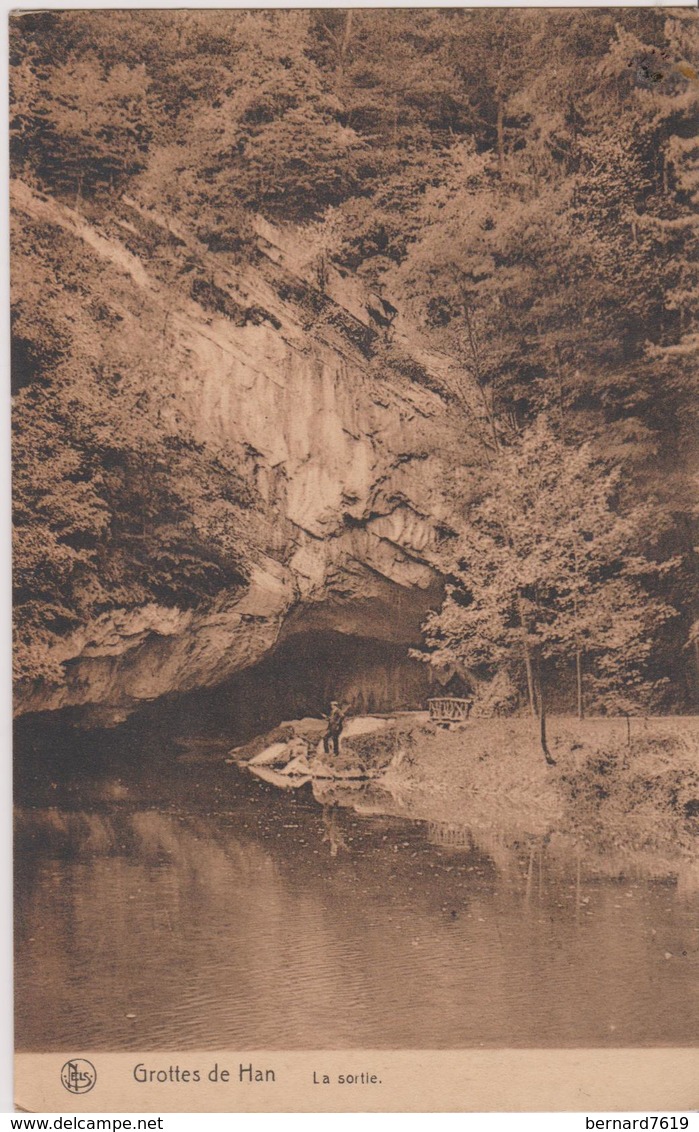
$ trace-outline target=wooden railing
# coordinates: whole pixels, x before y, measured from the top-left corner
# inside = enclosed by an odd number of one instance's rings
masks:
[[[462,722],[467,720],[471,709],[472,700],[452,697],[436,697],[428,700],[431,721],[443,724]]]

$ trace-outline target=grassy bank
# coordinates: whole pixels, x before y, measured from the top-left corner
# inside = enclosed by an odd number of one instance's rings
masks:
[[[549,729],[551,750],[556,760],[555,768],[546,765],[530,718],[474,719],[457,731],[437,730],[423,718],[404,716],[386,731],[346,739],[344,758],[360,757],[364,764],[385,768],[380,782],[398,801],[402,810],[428,820],[464,822],[526,834],[565,833],[613,850],[621,846],[640,849],[693,852],[699,830],[699,720],[695,717],[669,717],[627,720],[623,718],[579,720],[569,717],[552,718]]]

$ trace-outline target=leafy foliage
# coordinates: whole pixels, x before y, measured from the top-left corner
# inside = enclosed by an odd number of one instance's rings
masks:
[[[444,565],[449,581],[445,603],[426,620],[426,654],[415,654],[438,666],[456,663],[491,676],[517,660],[536,683],[530,690],[542,702],[544,663],[572,663],[576,656],[586,658],[598,703],[619,706],[622,695],[637,705],[652,696],[653,682],[647,671],[655,632],[675,611],[651,595],[643,581],[671,568],[672,563],[653,563],[637,549],[645,515],[622,516],[613,507],[619,484],[619,471],[609,470],[588,445],[574,447],[559,441],[543,413],[536,421],[498,451],[486,477],[481,495],[467,510],[459,536],[450,543]]]
[[[679,609],[678,617],[619,622],[614,631],[630,641],[633,624],[645,624],[654,659],[629,645],[646,680],[678,669],[695,696],[692,651],[684,648],[699,602],[693,481],[697,426],[696,349],[699,342],[696,208],[698,188],[696,14],[659,9],[551,10],[80,11],[19,13],[11,21],[13,171],[42,190],[115,217],[123,192],[168,214],[223,258],[252,257],[251,213],[324,232],[328,258],[366,278],[399,312],[366,347],[374,368],[442,390],[463,424],[464,452],[454,454],[454,515],[444,522],[461,529],[460,462],[499,468],[501,448],[514,460],[538,418],[545,417],[569,468],[577,444],[598,486],[599,533],[581,549],[584,577],[602,571],[606,597],[595,609],[570,585],[558,593],[555,617],[534,617],[536,644],[545,663],[582,648],[591,663],[587,689],[608,696],[621,674],[604,668],[627,647],[612,641],[604,608],[635,609],[642,597]],[[60,472],[55,485],[27,474],[25,526],[29,546],[32,508],[48,510],[51,533],[35,544],[37,579],[56,573],[44,596],[47,625],[85,616],[81,598],[104,580],[96,546],[109,537],[124,568],[108,585],[113,601],[125,576],[134,601],[139,570],[145,593],[190,602],[224,584],[216,546],[232,554],[225,507],[215,501],[218,457],[159,424],[161,391],[144,342],[138,360],[105,358],[79,311],[67,321],[58,291],[111,307],[83,264],[55,247],[60,283],[28,273],[15,281],[13,376],[26,468],[44,450]],[[607,562],[625,516],[644,514],[637,535],[649,558],[680,558],[673,572],[638,575]],[[440,359],[437,377],[421,364],[405,362],[405,336],[418,354]],[[31,555],[22,592],[30,608]],[[31,233],[45,250],[56,234]],[[108,420],[112,448],[95,422]],[[173,250],[168,267],[188,273]],[[192,288],[207,286],[194,269]],[[483,664],[496,663],[494,642]]]

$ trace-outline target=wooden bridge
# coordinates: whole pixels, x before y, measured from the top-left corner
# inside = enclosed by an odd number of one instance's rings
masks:
[[[453,724],[464,722],[468,719],[472,704],[470,699],[451,697],[433,697],[428,700],[431,721],[441,726],[448,727]]]

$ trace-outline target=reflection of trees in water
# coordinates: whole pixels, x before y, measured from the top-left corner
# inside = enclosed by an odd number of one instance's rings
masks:
[[[682,898],[687,900],[696,898],[699,894],[699,861],[687,861],[682,863],[678,870],[677,881],[677,894]]]
[[[18,815],[18,860],[26,856],[18,902],[19,1043],[34,1048],[74,1044],[75,1034],[101,1048],[245,1046],[307,1048],[313,1044],[358,1045],[424,1045],[426,1033],[436,1045],[564,1040],[583,1034],[599,1040],[599,1011],[631,1012],[638,980],[648,987],[665,950],[679,956],[691,941],[678,916],[666,916],[664,889],[644,890],[618,910],[622,893],[614,883],[589,884],[598,860],[558,836],[547,839],[437,822],[409,822],[392,814],[361,816],[348,807],[316,807],[309,796],[282,800],[261,789],[255,803],[234,814],[163,813],[151,810],[92,813],[43,810]],[[668,922],[649,946],[648,901]],[[675,869],[679,892],[696,891],[697,874],[687,867],[683,883]]]
[[[23,876],[31,875],[32,865],[41,867],[47,858],[67,859],[73,862],[88,862],[100,857],[123,857],[151,867],[168,864],[189,870],[203,887],[212,883],[222,869],[233,869],[236,876],[247,879],[258,874],[263,866],[272,867],[271,860],[254,840],[244,842],[237,839],[232,830],[218,823],[218,836],[214,835],[216,823],[208,817],[162,813],[156,810],[119,810],[111,814],[49,809],[21,811],[16,815],[15,827],[18,852],[18,867]]]
[[[350,847],[346,839],[343,834],[335,809],[330,806],[323,806],[322,813],[322,818],[326,833],[323,836],[323,840],[329,843],[331,857],[336,857],[339,850],[349,851]]]
[[[573,893],[577,919],[585,906],[584,885],[607,881],[652,882],[676,885],[680,899],[691,899],[699,890],[699,862],[685,856],[668,857],[655,851],[621,847],[613,852],[566,834],[549,831],[533,834],[524,829],[486,828],[463,822],[431,819],[421,823],[409,799],[388,790],[385,783],[313,783],[313,796],[324,805],[324,812],[331,806],[377,820],[383,816],[423,826],[430,845],[456,856],[478,856],[493,869],[493,881],[513,895],[518,895],[526,906],[548,901],[560,906],[560,892]],[[345,818],[334,817],[335,828]],[[351,853],[352,845],[344,847]]]
[[[680,854],[673,856],[650,849],[637,849],[621,845],[617,849],[599,848],[592,842],[583,843],[567,835],[552,833],[546,849],[547,866],[554,874],[562,878],[569,878],[574,863],[585,883],[610,881],[647,883],[676,885],[678,896],[695,894],[699,885],[699,861],[695,858]]]
[[[277,820],[246,838],[229,818],[139,811],[97,815],[38,810],[20,816],[21,838],[36,850],[20,896],[18,993],[20,1046],[58,1049],[79,1031],[84,1042],[115,1048],[153,1044],[155,1048],[248,1044],[307,1047],[315,1042],[370,1045],[364,1003],[385,999],[378,1013],[390,1039],[392,1025],[405,1041],[405,1022],[399,1018],[402,993],[386,971],[385,956],[408,956],[412,966],[421,967],[420,941],[437,940],[429,887],[408,891],[418,865],[403,846],[404,831],[378,819],[368,854],[357,852],[355,814],[337,810],[301,812],[290,807],[285,824]],[[420,977],[425,1010],[434,1005],[436,1020],[454,1013],[453,978],[459,971],[459,940],[443,939],[449,956],[438,972]],[[331,866],[327,845],[338,854]],[[412,934],[406,939],[405,918]]]
[[[209,864],[202,868],[202,845],[210,856],[217,848],[245,879],[259,872],[263,844],[268,866],[305,870],[315,838],[329,848],[331,858],[352,858],[364,885],[376,889],[379,899],[381,880],[387,869],[407,882],[415,882],[413,856],[386,861],[384,835],[390,844],[404,848],[402,834],[406,831],[428,850],[429,845],[456,853],[456,859],[468,857],[467,868],[477,859],[481,878],[490,877],[509,890],[519,890],[529,897],[565,885],[614,880],[677,884],[678,895],[692,897],[699,889],[699,861],[684,857],[671,858],[654,852],[621,847],[613,853],[564,834],[550,832],[539,834],[475,827],[463,823],[411,821],[377,810],[376,802],[387,795],[369,783],[356,795],[361,799],[355,807],[327,804],[306,814],[300,826],[304,836],[287,838],[279,845],[272,819],[267,842],[259,839],[259,832],[249,840],[241,839],[236,821],[223,825],[208,817],[191,815],[170,825],[170,816],[147,810],[133,815],[125,844],[131,839],[135,854],[161,860],[183,855],[181,829],[196,838],[196,847],[187,855],[191,866],[206,874]],[[85,852],[114,842],[115,835],[103,815],[86,814]],[[425,877],[417,890],[429,895]],[[440,887],[439,871],[430,878]],[[124,841],[124,830],[117,835]]]
[[[274,971],[300,942],[294,935],[294,916],[313,925],[313,898],[301,892],[290,893],[272,856],[254,839],[240,841],[225,820],[145,811],[101,815],[36,811],[20,816],[22,843],[33,845],[18,885],[18,1022],[20,1043],[30,1048],[57,1048],[75,1043],[75,1033],[115,1048],[146,1044],[208,1047],[212,1041],[206,1022],[213,1010],[223,1045],[228,1030],[240,1027],[232,1042],[244,1040],[245,1017],[254,1017],[255,1004],[248,1001],[239,1022],[233,1017],[235,1000],[262,987],[264,970]],[[264,991],[270,1018],[278,1018],[288,997],[285,983],[277,977]],[[182,1011],[189,1001],[194,1019]],[[271,1023],[265,1039],[275,1040]]]
[[[434,811],[438,802],[428,802],[397,790],[389,777],[350,788],[347,784],[334,784],[329,792],[319,793],[314,783],[314,795],[326,804],[350,807],[360,814],[393,815],[407,821],[424,824],[429,842],[437,847],[457,853],[477,852],[490,860],[500,879],[531,895],[534,890],[542,891],[548,886],[602,880],[633,880],[677,883],[680,894],[695,892],[699,884],[699,860],[683,845],[678,845],[676,854],[660,846],[637,847],[629,843],[610,848],[606,841],[597,844],[592,836],[581,837],[548,829],[534,830],[520,819],[517,825],[501,819],[488,826],[482,821],[475,822],[437,819],[423,812],[427,805]]]
[[[427,823],[428,837],[429,841],[435,845],[450,848],[459,848],[472,849],[474,843],[470,828],[462,823],[430,821]]]
[[[390,815],[360,816],[353,809],[330,806],[306,808],[287,803],[279,813],[263,814],[248,832],[241,825],[241,814],[224,817],[120,809],[110,813],[61,812],[57,810],[27,811],[18,817],[18,854],[24,862],[19,888],[30,891],[34,874],[40,873],[48,857],[90,865],[100,858],[124,858],[140,869],[175,871],[179,883],[170,896],[179,903],[179,892],[192,905],[200,903],[205,915],[207,901],[248,899],[250,888],[285,883],[294,888],[302,877],[306,891],[321,886],[351,907],[361,890],[367,906],[385,907],[397,898],[416,913],[443,916],[445,908],[463,915],[475,893],[485,894],[492,889],[494,874],[491,859],[475,848],[460,861],[435,856],[423,823],[410,823]]]
[[[561,885],[574,886],[580,899],[581,885],[610,880],[648,882],[676,884],[677,895],[684,900],[694,898],[699,892],[699,860],[683,856],[672,858],[650,851],[620,848],[615,852],[599,849],[563,834],[528,835],[520,831],[509,833],[496,829],[488,830],[455,821],[429,821],[427,825],[428,839],[433,845],[455,851],[476,852],[487,857],[496,868],[499,880],[520,891],[528,904],[536,896],[540,898],[548,888],[558,890]]]

